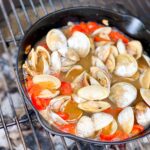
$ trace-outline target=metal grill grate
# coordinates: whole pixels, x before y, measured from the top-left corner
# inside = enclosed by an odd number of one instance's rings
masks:
[[[60,9],[68,7],[86,5],[101,5],[105,6],[106,4],[104,0],[103,1],[93,0],[94,1],[76,0],[72,1],[72,0],[39,0],[32,1],[34,0],[29,0],[26,2],[23,0],[18,0],[17,3],[12,0],[6,0],[7,4],[8,5],[4,5],[4,1],[0,0],[0,10],[2,14],[3,21],[0,30],[0,55],[6,52],[7,58],[9,68],[10,68],[9,73],[12,77],[13,81],[18,89],[23,105],[23,108],[25,112],[26,116],[22,118],[19,118],[15,108],[13,100],[10,93],[9,84],[6,77],[5,73],[3,73],[1,65],[0,77],[2,82],[3,88],[8,99],[12,110],[12,117],[11,121],[6,121],[2,110],[0,106],[0,129],[4,129],[5,135],[10,150],[14,149],[11,139],[10,134],[9,127],[16,126],[17,128],[17,132],[22,143],[23,149],[27,149],[27,147],[22,127],[22,124],[28,124],[30,130],[31,130],[34,140],[36,144],[36,149],[42,149],[41,144],[37,135],[36,130],[36,125],[40,126],[35,115],[32,112],[32,116],[30,113],[30,108],[26,103],[24,98],[22,94],[16,77],[16,73],[12,56],[12,51],[11,53],[12,47],[17,50],[19,43],[23,36],[26,29],[29,27],[37,20],[50,12]],[[132,149],[136,146],[143,150],[144,148],[142,143],[144,139],[127,144],[125,149]],[[48,140],[47,145],[48,143],[52,150],[56,148],[53,141],[54,136],[43,129],[42,130],[46,135]],[[78,141],[74,141],[75,149],[81,150],[82,148],[81,144]],[[64,137],[60,137],[65,150],[70,149],[67,147],[66,140]],[[12,24],[11,18],[8,12],[8,6],[15,18]],[[23,17],[24,18],[20,18],[18,14],[17,4],[19,6]],[[123,149],[119,145],[115,145],[112,149]],[[110,149],[111,145],[106,145],[103,149]],[[90,150],[94,149],[93,146],[89,144],[88,147]],[[145,139],[150,143],[150,138],[148,137]],[[15,30],[14,30],[13,23],[16,22]],[[129,1],[129,8],[132,8],[132,6]],[[34,20],[30,14],[31,12],[34,16]],[[25,20],[26,24],[24,25],[22,20]],[[111,2],[115,3],[115,0],[111,0]],[[37,10],[40,9],[41,13]],[[29,10],[30,8],[30,12],[29,14]],[[0,101],[1,103],[1,98]]]

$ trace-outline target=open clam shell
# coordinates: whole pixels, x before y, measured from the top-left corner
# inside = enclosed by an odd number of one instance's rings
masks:
[[[80,58],[77,52],[74,50],[70,48],[70,50],[69,48],[66,54],[66,57],[70,59],[71,60],[75,61],[76,62],[80,60]]]
[[[136,58],[137,59],[139,59],[141,57],[143,50],[143,48],[141,42],[136,40],[131,40],[133,41],[128,42],[127,46],[127,50],[128,54],[129,54]]]
[[[108,97],[109,96],[109,92],[110,92],[108,88],[103,87],[100,85],[89,85],[91,86],[87,86],[79,89],[77,93],[78,96],[84,99],[91,100],[101,100]]]
[[[149,116],[150,112],[150,108],[143,102],[139,102],[137,105],[136,103],[135,110],[136,119],[138,123],[139,124],[145,127],[146,128],[149,126],[150,122],[150,114]]]
[[[109,114],[102,112],[98,112],[100,113],[94,113],[92,116],[92,120],[94,124],[95,130],[98,131],[110,124],[113,120],[113,116]]]
[[[114,71],[115,67],[115,58],[113,54],[110,54],[106,61],[106,65],[110,73],[112,73]]]
[[[128,134],[132,131],[134,123],[134,113],[132,107],[128,107],[124,108],[119,114],[118,117],[118,121],[120,126],[124,132]]]
[[[137,90],[132,84],[124,82],[120,82],[115,84],[111,87],[110,92],[109,99],[115,104],[119,107],[122,108],[129,106],[130,104],[134,102],[137,96]]]
[[[112,29],[110,28],[112,27],[104,27],[100,28],[96,30],[92,33],[92,36],[94,36],[98,34],[100,34],[109,35]]]
[[[124,77],[130,77],[134,75],[137,71],[138,70],[138,66],[137,62],[133,56],[126,54],[120,54],[122,55],[118,55],[116,59],[116,67],[114,73],[119,76]]]
[[[61,83],[59,79],[51,75],[42,74],[40,75],[35,75],[32,80],[34,84],[41,84],[45,83],[49,85],[49,89],[58,89],[60,87]]]
[[[148,89],[140,88],[140,93],[144,101],[150,106],[150,89]]]
[[[125,45],[121,39],[120,38],[117,42],[117,47],[119,54],[126,54],[127,53]]]
[[[87,56],[89,54],[90,50],[90,41],[88,37],[87,37],[84,33],[77,31],[75,32],[74,32],[72,36],[68,39],[68,44],[69,48],[70,48],[76,51],[81,58],[83,58]]]
[[[87,101],[85,102],[80,103],[79,102],[78,107],[86,112],[97,113],[95,112],[100,112],[109,108],[110,107],[112,106],[107,102],[101,101]]]
[[[65,55],[68,49],[67,48],[67,40],[65,36],[62,31],[61,31],[58,29],[53,29],[49,31],[46,36],[46,41],[47,45],[51,51],[55,51],[59,50],[59,52],[60,52],[62,56],[66,56]]]
[[[90,137],[94,135],[95,131],[93,122],[91,118],[87,116],[82,116],[79,120],[76,127],[76,135],[82,137],[87,138],[85,137]]]
[[[141,87],[144,88],[148,89],[150,86],[150,68],[147,69],[140,75],[139,80]]]
[[[82,98],[75,94],[72,94],[72,99],[77,103],[81,103],[87,101],[87,100]]]

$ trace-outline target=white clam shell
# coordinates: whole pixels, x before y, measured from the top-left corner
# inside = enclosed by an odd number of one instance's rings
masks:
[[[43,62],[43,72],[41,73],[45,74],[49,74],[50,72],[50,66],[48,62],[44,56],[41,56],[41,58]]]
[[[73,100],[77,103],[81,103],[86,101],[88,101],[84,99],[75,94],[72,94],[72,96]]]
[[[106,65],[110,73],[111,72],[112,73],[114,71],[115,67],[115,58],[113,54],[110,54],[106,61]]]
[[[77,95],[82,98],[84,99],[91,100],[101,100],[108,97],[109,95],[109,91],[110,93],[109,89],[106,88],[101,86],[102,85],[89,85],[91,86],[87,86],[82,88],[78,90]]]
[[[65,56],[66,53],[68,49],[67,48],[67,40],[65,36],[62,31],[61,31],[58,29],[53,29],[49,31],[46,36],[46,42],[48,46],[51,51],[57,51],[57,50],[62,54],[60,55]]]
[[[138,124],[139,124],[145,127],[146,129],[150,124],[150,108],[143,102],[139,102],[135,107],[136,121],[137,119]]]
[[[59,91],[55,91],[51,92],[50,90],[46,89],[44,89],[44,91],[43,89],[38,97],[41,98],[53,98],[57,96],[57,94],[58,96],[60,92]]]
[[[55,111],[59,111],[60,108],[62,104],[69,100],[71,100],[71,96],[60,96],[56,97],[51,100],[49,105],[51,109]]]
[[[55,52],[52,52],[51,57],[51,63],[53,70],[57,71],[55,72],[60,72],[61,68],[61,61],[59,53],[57,51],[53,51]]]
[[[33,47],[28,55],[28,64],[35,69],[36,69],[37,59],[37,54],[34,49]]]
[[[127,107],[125,108],[119,113],[118,118],[118,122],[123,131],[128,134],[131,132],[134,124],[134,113],[132,107]]]
[[[126,54],[127,53],[125,45],[121,39],[120,38],[117,42],[117,47],[119,54]]]
[[[68,39],[68,44],[69,48],[70,48],[76,51],[81,58],[83,58],[87,56],[89,54],[90,50],[90,41],[88,37],[87,37],[84,33],[77,31],[75,32],[74,32],[72,36]]]
[[[148,89],[140,88],[140,93],[144,101],[150,106],[150,89]]]
[[[117,47],[113,45],[111,45],[110,48],[110,53],[115,57],[117,57],[119,54]]]
[[[76,135],[81,137],[85,137],[84,138],[93,136],[95,132],[94,125],[90,117],[86,116],[82,116],[79,120],[76,127]]]
[[[144,54],[142,55],[146,62],[149,67],[150,67],[150,58],[146,55]]]
[[[66,57],[76,62],[80,60],[80,58],[77,52],[72,49],[68,49],[67,54],[66,52]]]
[[[92,116],[92,120],[94,124],[95,130],[97,131],[105,127],[110,124],[113,120],[113,116],[109,114],[102,112],[98,112],[100,113],[94,113]]]
[[[122,55],[118,55],[116,59],[116,67],[114,73],[119,76],[126,77],[130,77],[134,75],[137,71],[138,70],[138,66],[137,62],[133,56],[126,54],[120,54]]]
[[[96,29],[92,34],[92,36],[94,36],[98,34],[106,34],[106,35],[110,34],[111,30],[112,30],[111,27],[101,27],[103,28]]]
[[[64,67],[71,66],[77,63],[75,62],[77,61],[74,61],[65,57],[61,57],[61,66]]]
[[[128,42],[127,47],[127,52],[131,55],[135,57],[137,59],[139,59],[141,57],[143,50],[143,48],[141,42],[136,40],[131,40],[133,41]]]
[[[59,79],[51,75],[42,74],[40,75],[35,75],[32,80],[34,84],[38,84],[42,82],[48,82],[52,83],[53,86],[50,88],[54,89],[58,89],[60,87],[61,83]]]
[[[148,89],[150,86],[150,68],[147,69],[140,75],[139,80],[141,87],[144,88]]]
[[[119,107],[122,108],[129,106],[130,104],[134,102],[137,96],[137,90],[132,84],[124,82],[120,82],[115,84],[111,87],[110,92],[109,99],[115,104]]]
[[[93,113],[100,112],[109,108],[110,107],[112,106],[107,102],[101,101],[85,101],[87,102],[83,102],[79,104],[78,103],[78,107],[86,112],[92,112]]]

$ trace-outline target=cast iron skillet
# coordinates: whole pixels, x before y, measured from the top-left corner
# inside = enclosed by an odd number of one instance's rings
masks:
[[[150,35],[146,30],[144,24],[134,17],[118,13],[115,13],[109,10],[104,9],[97,7],[91,7],[87,6],[89,7],[82,7],[70,8],[61,10],[51,13],[46,16],[42,18],[33,25],[30,28],[26,33],[20,44],[17,61],[17,77],[23,94],[26,100],[31,106],[35,112],[39,121],[44,128],[48,131],[54,134],[67,137],[73,139],[79,140],[80,141],[92,143],[97,145],[108,144],[120,144],[128,142],[133,140],[138,139],[147,135],[150,133],[150,129],[145,130],[144,132],[137,136],[123,141],[109,142],[103,142],[85,138],[81,138],[73,135],[62,132],[56,129],[47,123],[45,120],[34,107],[31,102],[28,95],[27,91],[25,87],[25,82],[24,80],[22,66],[27,56],[25,53],[25,50],[26,46],[30,45],[32,46],[44,36],[45,36],[48,31],[52,28],[58,28],[63,26],[67,24],[68,21],[78,22],[83,21],[87,22],[88,21],[92,21],[101,22],[102,19],[108,19],[110,24],[110,26],[114,26],[116,27],[127,34],[131,37],[138,39],[141,41],[146,52],[149,53],[148,48],[149,50],[149,43],[148,39],[150,39]],[[140,23],[139,27],[136,30],[137,23]],[[134,27],[131,27],[133,23]]]

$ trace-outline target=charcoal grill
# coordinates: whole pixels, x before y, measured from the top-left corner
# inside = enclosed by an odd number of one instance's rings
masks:
[[[20,95],[23,105],[26,116],[19,118],[16,112],[14,105],[13,100],[10,95],[9,83],[8,83],[6,75],[2,72],[1,61],[0,66],[1,71],[0,72],[1,78],[3,82],[3,88],[9,101],[12,111],[13,115],[13,119],[7,122],[0,106],[0,129],[4,129],[5,134],[9,147],[9,149],[13,150],[14,148],[10,136],[10,132],[12,132],[7,129],[10,127],[15,126],[17,127],[17,131],[21,140],[23,147],[23,149],[27,149],[27,145],[22,130],[22,124],[28,124],[29,128],[31,129],[34,140],[36,144],[36,149],[42,149],[41,144],[37,135],[36,130],[36,125],[40,126],[34,113],[30,109],[30,108],[26,102],[24,97],[20,89],[16,76],[16,72],[13,60],[11,51],[11,47],[17,51],[20,40],[22,39],[26,30],[37,20],[43,16],[47,14],[56,10],[71,7],[84,5],[92,6],[102,5],[100,6],[105,7],[111,6],[109,8],[116,10],[117,9],[123,13],[131,13],[127,10],[133,9],[132,14],[136,16],[140,15],[143,10],[143,15],[145,15],[140,17],[148,26],[149,24],[148,19],[150,19],[148,15],[146,15],[146,7],[148,11],[150,3],[145,0],[141,5],[140,0],[137,0],[137,8],[136,10],[133,4],[133,1],[118,1],[121,3],[117,4],[115,0],[112,0],[106,3],[104,0],[99,1],[97,0],[89,1],[91,0],[33,0],[9,0],[3,1],[5,0],[0,0],[0,21],[1,19],[0,28],[0,58],[2,53],[6,53],[8,58],[8,64],[10,68],[10,75],[14,80],[16,86]],[[150,136],[145,137],[145,138],[131,142],[125,145],[106,145],[102,147],[97,146],[79,142],[81,141],[75,141],[71,147],[67,147],[66,138],[60,137],[64,150],[71,149],[79,149],[77,150],[86,149],[92,150],[99,149],[117,149],[115,150],[124,149],[134,149],[135,147],[143,150],[145,149],[144,144],[146,142],[150,142]],[[53,139],[55,135],[53,135],[42,129],[48,139],[47,143],[51,149],[55,150],[54,142]],[[11,23],[11,18],[9,14],[13,15],[15,20]],[[127,7],[128,5],[127,9],[122,9],[124,3]],[[31,13],[35,16],[34,19],[30,17]],[[23,19],[19,15],[21,11]],[[142,11],[138,12],[137,9],[141,9]],[[26,24],[22,21],[25,20]],[[14,28],[14,23],[15,25],[15,31]],[[39,14],[39,9],[41,10]]]

